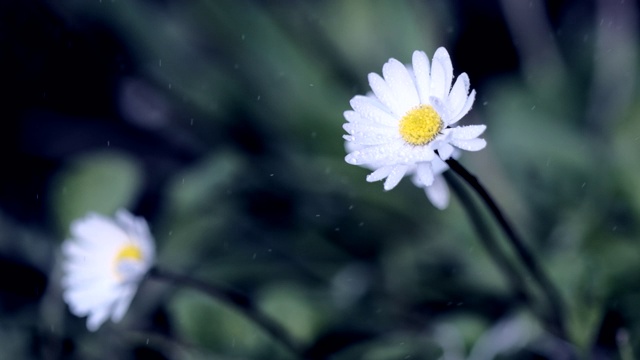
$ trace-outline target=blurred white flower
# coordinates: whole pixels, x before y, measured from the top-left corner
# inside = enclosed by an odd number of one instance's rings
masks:
[[[475,90],[469,91],[470,83],[466,73],[460,74],[453,85],[453,67],[447,50],[441,47],[436,50],[431,66],[425,53],[417,50],[413,54],[412,65],[404,65],[392,57],[382,68],[384,78],[374,73],[369,73],[369,84],[374,92],[365,96],[357,95],[350,102],[353,109],[343,113],[348,122],[342,126],[349,133],[343,137],[348,142],[346,162],[375,170],[366,177],[369,182],[385,179],[384,188],[388,190],[394,188],[405,175],[413,175],[414,183],[425,188],[430,200],[439,208],[444,208],[448,203],[448,191],[442,178],[435,178],[449,167],[442,161],[451,158],[456,148],[469,151],[478,151],[486,146],[485,140],[477,137],[486,130],[486,125],[454,126],[471,108],[475,98]]]
[[[126,312],[143,277],[152,265],[155,255],[154,241],[145,220],[134,216],[125,210],[119,210],[113,219],[93,213],[71,223],[71,238],[66,240],[61,247],[64,255],[62,286],[64,299],[75,316],[88,316],[87,327],[90,331],[96,331],[109,317],[114,322],[120,321]]]

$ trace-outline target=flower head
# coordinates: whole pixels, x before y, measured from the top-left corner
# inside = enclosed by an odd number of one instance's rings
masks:
[[[62,246],[64,258],[62,283],[64,300],[69,305],[71,312],[78,316],[88,315],[87,328],[92,331],[96,330],[110,317],[115,323],[122,319],[132,300],[143,277],[151,266],[155,256],[154,242],[144,218],[136,217],[125,210],[119,210],[113,219],[93,213],[71,223],[71,238],[66,240]]]
[[[373,92],[365,96],[357,95],[349,101],[353,109],[344,113],[347,123],[342,126],[349,135],[344,135],[349,153],[345,158],[347,163],[363,166],[374,170],[366,179],[370,182],[386,179],[383,187],[387,190],[394,188],[405,175],[413,175],[415,184],[425,188],[430,199],[439,198],[437,207],[441,208],[448,203],[448,195],[437,194],[443,190],[443,180],[435,178],[449,167],[442,160],[447,160],[459,149],[470,151],[480,150],[486,146],[485,140],[477,137],[486,130],[486,125],[454,126],[471,108],[475,98],[475,91],[469,89],[470,83],[466,73],[460,74],[453,85],[453,67],[447,50],[442,47],[437,49],[431,64],[425,53],[420,51],[413,52],[412,65],[404,65],[392,57],[382,68],[383,77],[374,73],[369,74],[369,83]],[[428,190],[435,183],[436,188]]]

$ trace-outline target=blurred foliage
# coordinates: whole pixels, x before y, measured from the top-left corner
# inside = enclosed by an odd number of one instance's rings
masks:
[[[4,163],[8,170],[0,194],[0,270],[12,278],[0,281],[0,359],[38,358],[49,359],[287,359],[296,358],[235,307],[178,285],[145,280],[122,324],[107,323],[95,334],[86,332],[84,321],[71,315],[60,298],[59,247],[72,221],[90,211],[110,214],[122,206],[147,219],[158,244],[158,266],[242,291],[301,345],[308,359],[508,359],[573,358],[616,359],[624,354],[640,353],[640,243],[640,191],[640,110],[637,89],[638,5],[634,2],[530,1],[527,9],[506,1],[278,1],[65,0],[59,1],[8,2],[0,6],[5,88],[15,93],[6,108]],[[560,342],[534,314],[535,307],[520,300],[484,247],[456,197],[444,212],[433,209],[421,191],[405,180],[391,193],[365,181],[366,170],[345,164],[342,124],[351,97],[368,91],[366,74],[378,71],[391,56],[408,63],[415,48],[432,54],[438,46],[446,46],[452,55],[455,75],[467,71],[479,97],[464,123],[487,123],[487,149],[460,159],[492,193],[562,293],[571,343]],[[495,224],[487,223],[511,261],[517,262]]]
[[[139,195],[141,184],[141,174],[133,159],[122,154],[112,152],[108,153],[86,154],[78,159],[69,159],[69,168],[60,170],[53,180],[51,193],[53,206],[60,228],[66,230],[72,221],[83,216],[89,212],[97,212],[107,214],[113,214],[118,208],[129,208]]]

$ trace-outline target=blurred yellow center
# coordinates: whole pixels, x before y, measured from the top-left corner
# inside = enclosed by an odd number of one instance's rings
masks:
[[[424,145],[433,140],[442,128],[443,124],[439,115],[432,106],[426,105],[422,105],[411,110],[400,120],[399,127],[399,131],[403,139],[408,143],[412,145]]]
[[[142,257],[142,252],[140,248],[135,245],[129,244],[120,250],[117,255],[115,260],[116,264],[117,264],[123,261],[128,260],[141,261],[143,256]]]
[[[137,245],[129,244],[124,247],[118,252],[114,261],[114,270],[116,275],[119,280],[123,280],[126,279],[131,270],[131,267],[133,264],[141,262],[143,259],[143,255],[141,249]]]

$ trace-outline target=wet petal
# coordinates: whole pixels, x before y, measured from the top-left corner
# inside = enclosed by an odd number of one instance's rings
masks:
[[[463,150],[470,151],[477,151],[483,149],[486,145],[486,141],[483,139],[474,138],[476,139],[466,140],[452,139],[451,144]]]
[[[425,192],[428,198],[433,205],[437,208],[441,210],[445,209],[448,205],[449,201],[449,191],[446,182],[442,176],[436,176],[431,186],[425,188]]]
[[[454,85],[450,92],[448,97],[448,101],[449,107],[451,114],[458,114],[462,109],[467,99],[469,91],[470,83],[467,73],[463,73],[458,76]]]
[[[441,99],[434,96],[432,96],[431,98],[430,96],[430,101],[433,107],[440,116],[444,126],[450,125],[449,124],[450,114],[448,109],[446,105]]]
[[[384,189],[388,191],[394,188],[400,181],[404,176],[408,170],[408,166],[404,165],[396,165],[391,171],[386,180],[384,184]]]
[[[436,157],[431,163],[432,169],[433,172],[436,178],[441,174],[447,170],[449,169],[449,167],[447,163],[439,158]]]
[[[427,56],[424,52],[420,51],[414,51],[412,59],[413,69],[416,82],[416,85],[420,99],[421,104],[429,104],[431,78],[430,73],[430,65],[429,60]]]
[[[409,163],[415,163],[434,160],[435,156],[433,149],[428,146],[410,146],[408,145],[396,152],[398,162]]]
[[[395,59],[390,59],[383,67],[383,72],[384,78],[392,91],[393,91],[398,108],[395,112],[397,116],[403,116],[411,109],[419,105],[420,101],[412,78],[405,66]]]
[[[391,136],[387,133],[382,134],[378,133],[366,132],[368,133],[360,133],[352,135],[344,135],[343,138],[348,141],[356,142],[360,145],[370,146],[371,145],[379,145],[386,144],[391,142],[400,136]]]
[[[394,126],[399,121],[386,111],[379,107],[377,101],[368,97],[358,95],[353,98],[350,103],[354,110],[358,112],[361,116],[376,123],[383,125],[390,126]]]
[[[379,75],[375,73],[370,73],[368,76],[369,84],[373,92],[379,101],[383,104],[392,112],[397,116],[401,116],[402,112],[398,102],[397,95],[392,89],[389,85],[386,80]]]
[[[440,97],[444,99],[448,94],[451,87],[453,76],[453,68],[451,60],[449,55],[447,51],[444,47],[439,47],[436,51],[434,55],[433,62],[437,62],[441,64],[441,66],[444,71],[444,97]]]
[[[441,159],[446,160],[450,158],[454,150],[453,146],[452,146],[448,143],[444,142],[441,142],[438,146],[437,148],[439,156]]]
[[[472,90],[466,100],[463,107],[462,108],[457,114],[452,114],[451,121],[450,119],[449,125],[451,125],[457,122],[458,121],[468,113],[472,106],[474,102],[476,93],[475,90]]]
[[[420,182],[423,186],[429,186],[433,183],[434,179],[434,176],[430,163],[419,163],[417,167],[417,175]]]
[[[476,138],[483,133],[486,129],[486,125],[471,125],[467,126],[462,126],[456,127],[451,129],[451,134],[453,139],[466,140],[470,140]]]
[[[451,83],[453,76],[453,70],[450,58],[446,50],[443,47],[436,49],[431,66],[431,81],[430,85],[431,95],[443,99],[447,99],[451,87]]]
[[[380,168],[379,168],[367,176],[366,179],[367,182],[373,182],[381,180],[385,178],[390,174],[394,167],[395,166],[384,166]]]
[[[376,162],[383,162],[388,159],[393,157],[396,150],[397,150],[398,146],[395,142],[390,144],[388,144],[366,147],[352,152],[345,157],[345,161],[350,164],[357,165],[369,164]]]
[[[360,133],[388,134],[392,131],[392,128],[380,125],[376,123],[355,123],[347,123],[343,124],[343,129],[348,133],[352,135],[356,135]]]

